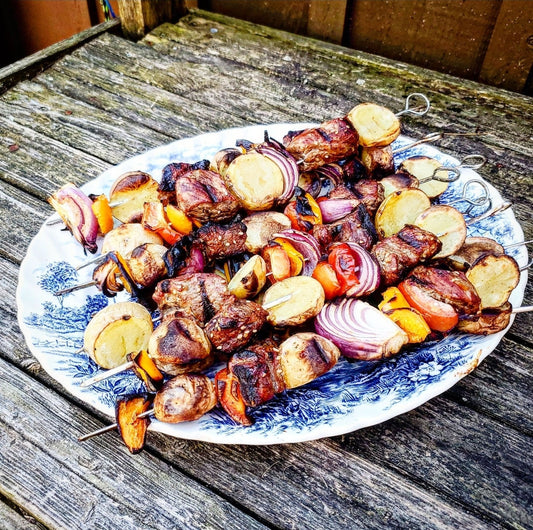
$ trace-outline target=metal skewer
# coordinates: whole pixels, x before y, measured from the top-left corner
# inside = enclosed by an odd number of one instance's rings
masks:
[[[81,442],[85,441],[91,438],[110,431],[117,429],[119,423],[114,423],[107,426],[92,432],[84,435],[78,438],[78,441]],[[137,415],[135,419],[141,419],[149,416],[154,414],[154,409],[150,409],[138,415]]]
[[[128,361],[116,367],[105,371],[85,380],[79,384],[80,388],[86,388],[91,386],[96,383],[111,377],[117,374],[130,369],[136,364],[132,361]],[[292,298],[293,294],[291,293],[280,297],[262,305],[263,309],[267,310],[288,301]],[[161,317],[153,319],[153,323],[159,321]],[[77,353],[84,351],[82,347]]]
[[[434,142],[448,136],[477,136],[480,134],[476,132],[461,133],[441,132],[435,132],[429,134],[422,138],[404,146],[393,150],[393,155],[395,155],[410,149],[416,146],[421,144]]]
[[[411,114],[419,116],[423,116],[430,110],[431,104],[428,98],[424,94],[420,93],[413,93],[408,95],[405,101],[405,108],[395,114],[398,117],[404,114]],[[421,98],[424,102],[424,105],[422,106],[411,107],[411,99]]]

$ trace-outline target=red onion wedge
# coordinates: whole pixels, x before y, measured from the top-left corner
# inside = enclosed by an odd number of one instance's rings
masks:
[[[288,229],[273,235],[273,238],[281,238],[286,240],[291,243],[294,248],[303,256],[305,261],[302,271],[302,275],[307,276],[312,276],[314,270],[320,258],[321,254],[319,243],[312,235],[293,229]]]
[[[96,241],[98,233],[98,224],[97,219],[92,209],[92,200],[73,184],[69,183],[63,186],[47,199],[48,201],[61,218],[76,240],[86,249],[91,253],[95,253],[97,249]]]
[[[339,303],[329,303],[325,305],[315,319],[315,329],[318,334],[331,340],[341,351],[345,357],[361,360],[377,360],[389,357],[397,353],[408,341],[407,334],[389,318],[371,305],[363,301],[351,298],[345,298]]]
[[[299,177],[299,171],[295,159],[287,152],[282,151],[273,147],[261,145],[256,147],[256,151],[268,158],[280,168],[284,179],[284,187],[282,195],[277,200],[278,203],[282,203],[291,198],[298,183]]]
[[[374,292],[380,286],[380,268],[377,261],[371,254],[358,244],[353,242],[348,242],[347,245],[349,246],[359,263],[358,277],[359,283],[346,292],[344,296],[356,298],[365,296]]]
[[[361,201],[355,198],[353,199],[330,199],[322,196],[317,202],[320,208],[322,215],[323,223],[331,223],[341,219],[350,214],[361,202]]]

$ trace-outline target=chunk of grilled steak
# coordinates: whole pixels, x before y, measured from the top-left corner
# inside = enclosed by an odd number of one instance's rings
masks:
[[[373,217],[379,206],[384,201],[384,187],[379,181],[368,179],[362,179],[349,186],[349,187],[353,192],[356,198],[360,199],[361,201],[366,207],[371,216]]]
[[[240,209],[240,203],[227,189],[221,176],[216,172],[209,170],[197,169],[186,173],[178,178],[175,183],[176,199],[177,206],[189,216],[203,223],[213,221],[217,222],[232,219]]]
[[[226,281],[218,275],[211,273],[195,273],[164,280],[158,283],[153,295],[153,299],[157,304],[163,319],[173,316],[180,315],[192,318],[202,327],[210,320],[223,308],[234,303],[237,299],[228,291]]]
[[[206,333],[213,346],[225,354],[229,354],[242,348],[252,340],[263,326],[267,320],[268,312],[255,302],[247,300],[237,300],[236,302],[225,307],[214,316],[207,324],[205,328]]]
[[[364,205],[360,204],[352,213],[340,220],[330,224],[316,225],[313,228],[313,235],[325,251],[328,246],[335,242],[355,242],[368,251],[377,240],[377,235],[374,224]]]
[[[247,226],[241,221],[223,225],[213,223],[209,223],[203,226],[195,232],[195,236],[196,242],[200,244],[205,258],[208,261],[225,259],[232,256],[246,252]]]
[[[158,192],[160,200],[166,204],[176,204],[176,200],[175,185],[177,180],[188,172],[197,169],[209,169],[210,164],[210,160],[202,160],[192,164],[183,162],[171,163],[163,168],[161,180],[158,187]]]
[[[282,392],[285,388],[283,377],[277,358],[278,349],[273,341],[269,340],[253,345],[234,354],[228,364],[228,368],[238,379],[243,400],[247,406],[255,407],[273,398],[277,393]]]
[[[384,239],[375,245],[371,252],[379,263],[381,272],[382,284],[386,286],[394,285],[403,279],[408,272],[423,261],[429,259],[439,251],[442,245],[439,239],[433,234],[429,232],[412,225],[407,225],[397,234]]]
[[[480,309],[480,299],[474,287],[463,272],[439,269],[420,265],[410,273],[409,278],[415,281],[420,288],[433,298],[439,301],[447,303],[453,307],[459,315],[472,315],[478,313]]]
[[[284,136],[284,143],[287,150],[299,163],[301,171],[307,171],[348,157],[355,154],[358,150],[358,134],[344,118],[336,118],[322,123],[319,127],[307,129],[294,136],[290,135]]]

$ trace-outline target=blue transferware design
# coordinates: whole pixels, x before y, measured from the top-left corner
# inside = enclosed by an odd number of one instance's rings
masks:
[[[218,443],[263,444],[296,442],[341,434],[381,422],[412,409],[449,388],[474,368],[501,340],[504,332],[487,337],[453,334],[441,341],[407,349],[393,358],[379,362],[355,362],[342,359],[333,370],[302,388],[288,391],[250,412],[256,423],[247,429],[237,425],[218,407],[200,420],[176,425],[153,421],[151,428],[174,436]],[[85,353],[76,353],[82,345],[85,326],[94,313],[115,299],[108,299],[93,288],[58,297],[52,294],[59,289],[90,280],[90,266],[77,272],[74,268],[89,259],[69,233],[54,226],[44,225],[31,244],[21,267],[18,290],[19,322],[31,351],[47,371],[74,395],[112,417],[116,396],[142,390],[141,382],[130,372],[119,374],[88,389],[80,389],[79,384],[99,371],[98,367]],[[142,170],[160,179],[162,169],[167,163],[179,161],[191,162],[212,157],[219,149],[233,145],[237,139],[245,138],[260,142],[266,129],[273,138],[281,139],[287,130],[305,128],[311,124],[278,124],[225,130],[175,142],[126,161],[110,169],[83,187],[86,193],[107,193],[114,180],[128,170]],[[471,225],[468,235],[487,235],[504,244],[523,241],[523,234],[511,210]],[[458,160],[428,145],[420,145],[398,155],[396,164],[411,156],[431,156],[448,165],[458,165]],[[441,199],[446,204],[461,195],[464,181],[481,177],[472,170],[464,170],[459,181],[452,183]],[[525,272],[510,299],[514,306],[520,305],[528,276]],[[523,246],[509,251],[522,267],[527,263],[527,251]],[[501,204],[502,198],[489,183],[493,205]],[[393,144],[394,148],[406,145],[411,139],[401,137]],[[212,378],[218,367],[213,367],[208,373]],[[127,299],[125,295],[119,294],[115,300]]]

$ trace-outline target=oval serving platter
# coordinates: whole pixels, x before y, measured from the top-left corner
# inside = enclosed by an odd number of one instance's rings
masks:
[[[177,437],[215,443],[257,445],[300,442],[343,434],[384,421],[413,409],[445,391],[474,369],[500,343],[505,331],[486,337],[453,333],[441,341],[404,350],[392,359],[376,362],[352,362],[342,359],[330,372],[301,388],[288,391],[250,412],[256,423],[250,427],[238,426],[218,407],[198,421],[178,424],[167,424],[153,420],[150,429]],[[85,354],[76,352],[83,346],[83,332],[92,315],[106,305],[128,298],[122,293],[110,300],[93,288],[77,291],[62,297],[54,297],[53,292],[74,284],[91,280],[92,268],[74,269],[88,259],[82,248],[62,226],[44,224],[30,245],[21,266],[17,291],[18,320],[30,350],[46,371],[71,393],[96,409],[113,418],[116,396],[142,390],[142,384],[131,372],[124,372],[86,389],[80,388],[80,383],[101,369]],[[238,138],[261,142],[266,129],[271,137],[280,140],[288,130],[299,130],[316,124],[300,123],[249,126],[200,135],[156,148],[111,168],[81,188],[87,193],[107,193],[115,179],[126,171],[142,170],[159,180],[162,168],[170,162],[195,162],[202,159],[211,159],[218,150],[234,145]],[[523,241],[523,231],[509,209],[499,214],[469,226],[469,235],[491,236],[503,245]],[[409,157],[421,155],[436,158],[445,165],[458,165],[459,161],[428,145],[418,145],[394,157],[396,164]],[[443,204],[460,198],[465,181],[482,178],[471,169],[464,169],[459,180],[451,184],[441,200]],[[528,274],[523,272],[519,284],[509,299],[515,308],[521,305]],[[522,268],[527,262],[527,251],[523,246],[509,251]],[[504,202],[498,191],[487,183],[494,206]],[[405,146],[413,140],[403,136],[394,141],[393,148]],[[213,368],[207,375],[213,376],[217,368]]]

